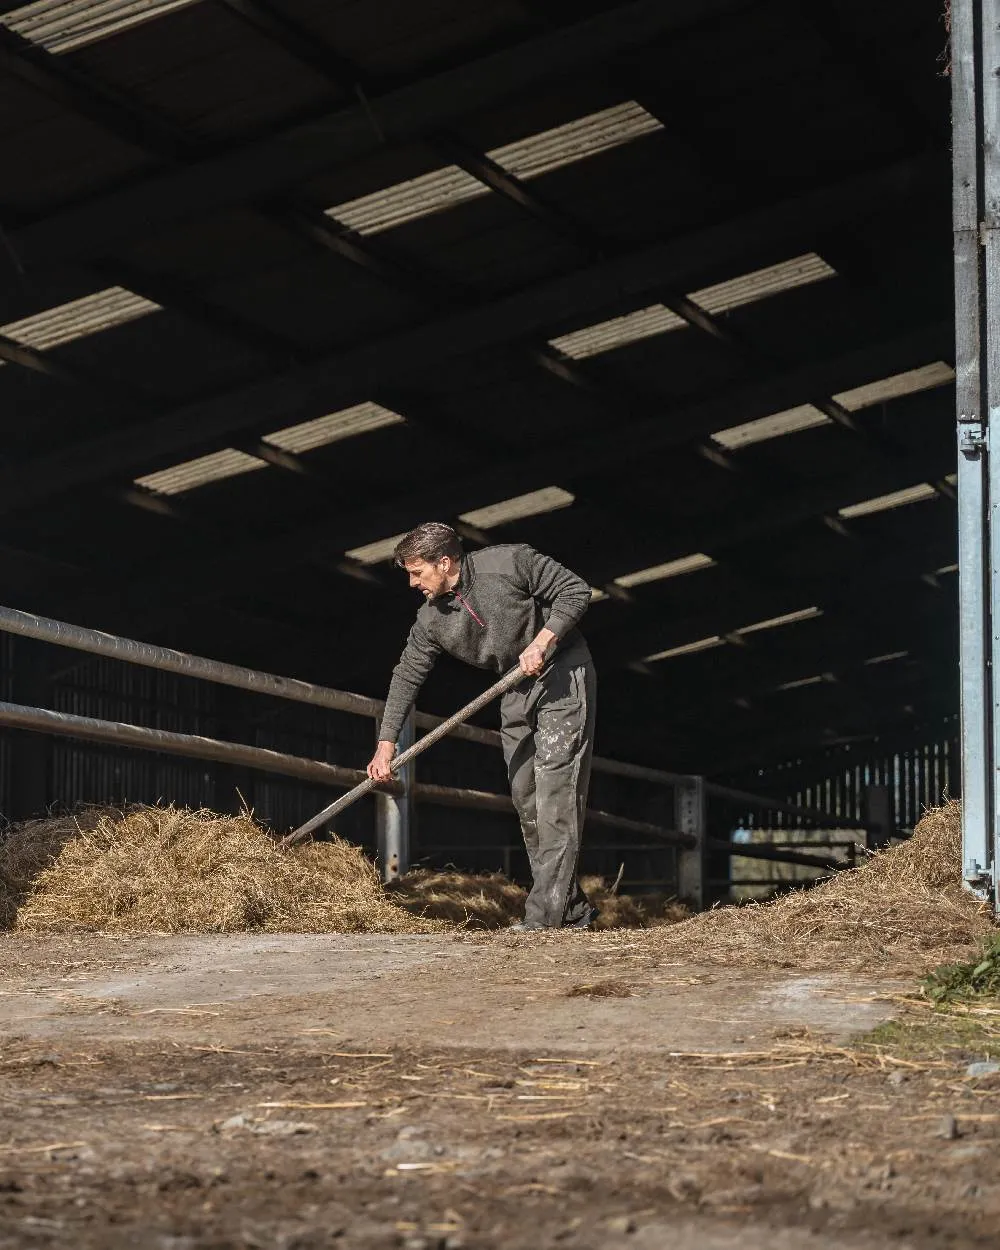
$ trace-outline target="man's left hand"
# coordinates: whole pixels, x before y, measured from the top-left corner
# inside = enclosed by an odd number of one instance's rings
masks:
[[[545,664],[546,650],[536,642],[532,642],[521,654],[519,658],[519,664],[522,671],[528,676],[534,676],[540,673]]]

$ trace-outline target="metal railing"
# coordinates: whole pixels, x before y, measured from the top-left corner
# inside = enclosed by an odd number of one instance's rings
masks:
[[[849,824],[819,811],[708,783],[701,778],[595,756],[593,771],[670,788],[674,798],[674,828],[588,808],[586,822],[643,838],[674,850],[677,893],[699,909],[707,902],[709,856],[727,848],[731,854],[766,857],[834,870],[836,861],[778,847],[734,843],[708,835],[708,801],[719,798],[840,828]],[[385,703],[372,698],[124,638],[0,606],[0,631],[93,655],[372,719],[377,730]],[[335,788],[351,788],[366,777],[361,770],[245,744],[4,702],[0,704],[0,726],[253,768]],[[397,876],[409,867],[413,811],[415,802],[507,813],[514,811],[510,796],[466,788],[417,782],[413,763],[376,792],[376,827],[378,855],[386,880]],[[500,733],[464,723],[452,729],[453,737],[493,747],[500,746]],[[417,727],[431,729],[445,719],[412,710],[399,740],[401,750],[413,740]]]

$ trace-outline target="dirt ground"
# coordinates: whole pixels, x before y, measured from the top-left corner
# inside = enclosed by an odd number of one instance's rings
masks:
[[[695,1250],[823,1250],[1000,1245],[1000,1075],[968,1075],[967,1066],[997,1050],[996,1015],[938,1017],[909,997],[912,985],[831,975],[754,972],[663,960],[651,930],[602,934],[377,936],[33,937],[6,934],[0,940],[0,1106],[0,1246],[214,1250],[351,1250],[474,1250],[548,1246]]]

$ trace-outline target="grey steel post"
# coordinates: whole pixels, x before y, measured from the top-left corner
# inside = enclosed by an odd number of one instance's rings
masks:
[[[870,783],[863,788],[861,797],[862,803],[862,815],[865,826],[865,844],[868,850],[888,846],[896,829],[893,805],[893,795],[889,785]]]
[[[411,761],[395,772],[396,780],[402,783],[404,793],[396,795],[376,791],[376,815],[377,855],[384,881],[394,880],[409,870],[414,808],[415,760]],[[397,743],[399,753],[413,745],[415,738],[415,715],[412,707],[402,726]]]
[[[987,484],[989,503],[989,564],[991,624],[991,656],[993,740],[991,779],[992,824],[987,851],[990,877],[987,887],[996,898],[998,854],[1000,847],[1000,815],[997,804],[1000,791],[996,770],[1000,757],[1000,683],[995,678],[1000,669],[1000,146],[1000,0],[984,0],[979,11],[981,26],[981,64],[977,80],[983,92],[983,219],[980,239],[984,249],[984,297],[982,304],[985,317],[985,391],[987,418]]]
[[[677,831],[694,839],[693,845],[679,848],[677,855],[677,892],[679,897],[689,903],[694,910],[703,910],[706,900],[708,838],[706,828],[706,799],[704,778],[692,776],[679,779],[675,787],[675,826]]]
[[[981,37],[986,26],[996,26],[996,0],[986,0],[981,10],[973,0],[953,0],[951,15],[953,135],[953,208],[955,287],[957,435],[958,439],[958,503],[963,876],[968,887],[988,899],[994,895],[993,875],[996,789],[993,774],[995,746],[991,725],[994,698],[990,658],[995,669],[998,641],[990,629],[991,590],[997,583],[998,551],[989,536],[996,516],[987,501],[1000,498],[995,479],[998,457],[989,455],[986,415],[997,400],[994,394],[984,407],[983,364],[992,376],[994,393],[998,378],[994,351],[983,361],[990,316],[988,295],[983,325],[983,234],[980,230],[984,183],[983,146],[978,100],[984,84]],[[987,93],[993,98],[991,127],[996,128],[996,78],[990,73]],[[995,246],[994,263],[993,299],[997,298]]]

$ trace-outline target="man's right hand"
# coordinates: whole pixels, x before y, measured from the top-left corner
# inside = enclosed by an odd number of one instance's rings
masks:
[[[377,782],[383,782],[391,780],[392,776],[390,764],[396,753],[396,743],[385,741],[379,741],[376,751],[366,770],[369,777]]]

